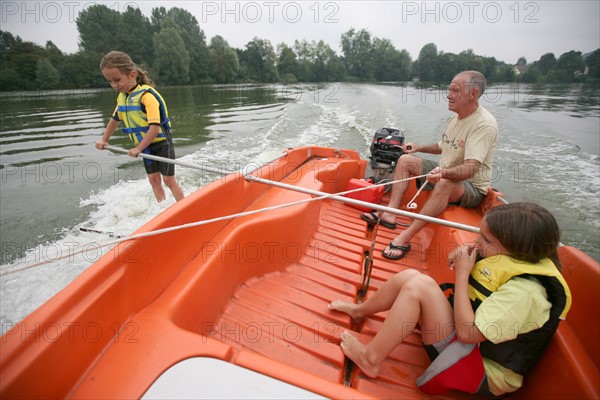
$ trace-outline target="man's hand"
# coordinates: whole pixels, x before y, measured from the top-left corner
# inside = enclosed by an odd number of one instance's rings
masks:
[[[443,172],[442,168],[438,167],[436,167],[427,174],[427,180],[432,183],[435,184],[439,182],[443,178],[442,174]]]
[[[415,144],[411,142],[409,142],[403,145],[402,146],[404,153],[407,154],[418,152],[417,148],[419,147]]]

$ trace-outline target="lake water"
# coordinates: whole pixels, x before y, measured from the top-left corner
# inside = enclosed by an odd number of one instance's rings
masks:
[[[0,316],[3,332],[57,292],[100,257],[104,250],[98,245],[110,239],[107,235],[82,232],[78,228],[82,226],[126,236],[175,202],[171,196],[162,205],[156,203],[140,161],[121,154],[96,150],[94,146],[113,110],[116,93],[108,89],[99,90],[0,94],[0,144],[1,184],[0,197],[1,269],[57,261],[0,277]],[[287,148],[313,144],[356,149],[366,158],[373,132],[382,127],[403,128],[408,140],[423,144],[437,141],[449,116],[444,88],[419,88],[412,85],[335,83],[324,85],[243,85],[158,88],[167,102],[172,120],[177,156],[188,162],[233,170],[269,157]],[[532,200],[550,209],[557,218],[563,232],[563,243],[578,247],[596,259],[600,260],[600,101],[598,89],[581,85],[553,86],[501,85],[489,87],[481,103],[497,117],[500,130],[500,140],[495,162],[494,186],[503,192],[508,201]],[[188,195],[218,177],[213,174],[177,167],[176,177]],[[127,138],[115,133],[111,145],[129,148],[130,144]],[[83,246],[83,254],[56,260]]]

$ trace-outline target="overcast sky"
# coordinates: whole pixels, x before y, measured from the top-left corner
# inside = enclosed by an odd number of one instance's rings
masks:
[[[122,13],[127,6],[138,7],[149,18],[152,8],[161,6],[185,8],[196,17],[209,42],[214,35],[221,35],[232,47],[242,48],[254,37],[270,40],[275,49],[281,41],[291,46],[295,40],[324,40],[341,56],[340,36],[351,28],[368,30],[372,36],[389,39],[398,50],[406,49],[414,61],[423,45],[434,42],[439,51],[455,53],[470,49],[476,54],[495,58],[508,63],[515,63],[522,55],[530,62],[536,61],[544,54],[551,52],[557,57],[570,50],[590,52],[600,47],[600,0],[574,1],[421,1],[170,1],[12,1],[0,0],[0,21],[1,29],[44,46],[49,39],[65,53],[75,53],[78,49],[79,38],[75,20],[81,11],[93,4],[103,4]]]

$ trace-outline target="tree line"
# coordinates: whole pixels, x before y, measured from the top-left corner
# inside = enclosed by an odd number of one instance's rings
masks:
[[[255,37],[242,49],[232,48],[222,36],[217,35],[208,42],[194,15],[184,9],[159,7],[152,9],[150,18],[144,16],[138,8],[128,7],[123,13],[98,4],[88,7],[80,13],[76,21],[80,38],[79,51],[73,54],[64,54],[51,40],[43,47],[0,30],[0,87],[1,91],[105,87],[106,83],[98,68],[102,56],[112,50],[120,50],[128,53],[137,64],[148,70],[154,81],[162,85],[175,85],[209,83],[274,82],[330,82],[349,81],[360,82],[393,81],[449,82],[456,73],[465,70],[477,70],[483,73],[490,82],[580,82],[600,79],[600,48],[584,58],[581,52],[573,50],[556,57],[552,52],[544,55],[538,60],[528,65],[526,58],[520,58],[516,65],[477,55],[470,49],[457,54],[439,51],[434,43],[424,45],[415,61],[406,50],[397,50],[389,39],[375,37],[365,29],[357,30],[353,28],[342,34],[340,39],[342,54],[338,55],[329,45],[321,41],[296,40],[292,46],[280,42],[275,49],[270,41]]]

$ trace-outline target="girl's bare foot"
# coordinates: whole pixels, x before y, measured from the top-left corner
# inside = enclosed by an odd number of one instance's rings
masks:
[[[370,362],[367,353],[367,347],[363,344],[355,337],[347,331],[344,331],[340,336],[341,341],[340,346],[346,356],[354,362],[361,370],[365,375],[371,378],[376,378],[379,373],[380,365]]]
[[[354,322],[360,322],[364,319],[364,315],[359,311],[358,306],[360,305],[352,303],[339,300],[333,300],[328,306],[329,309],[346,313],[352,318]]]

